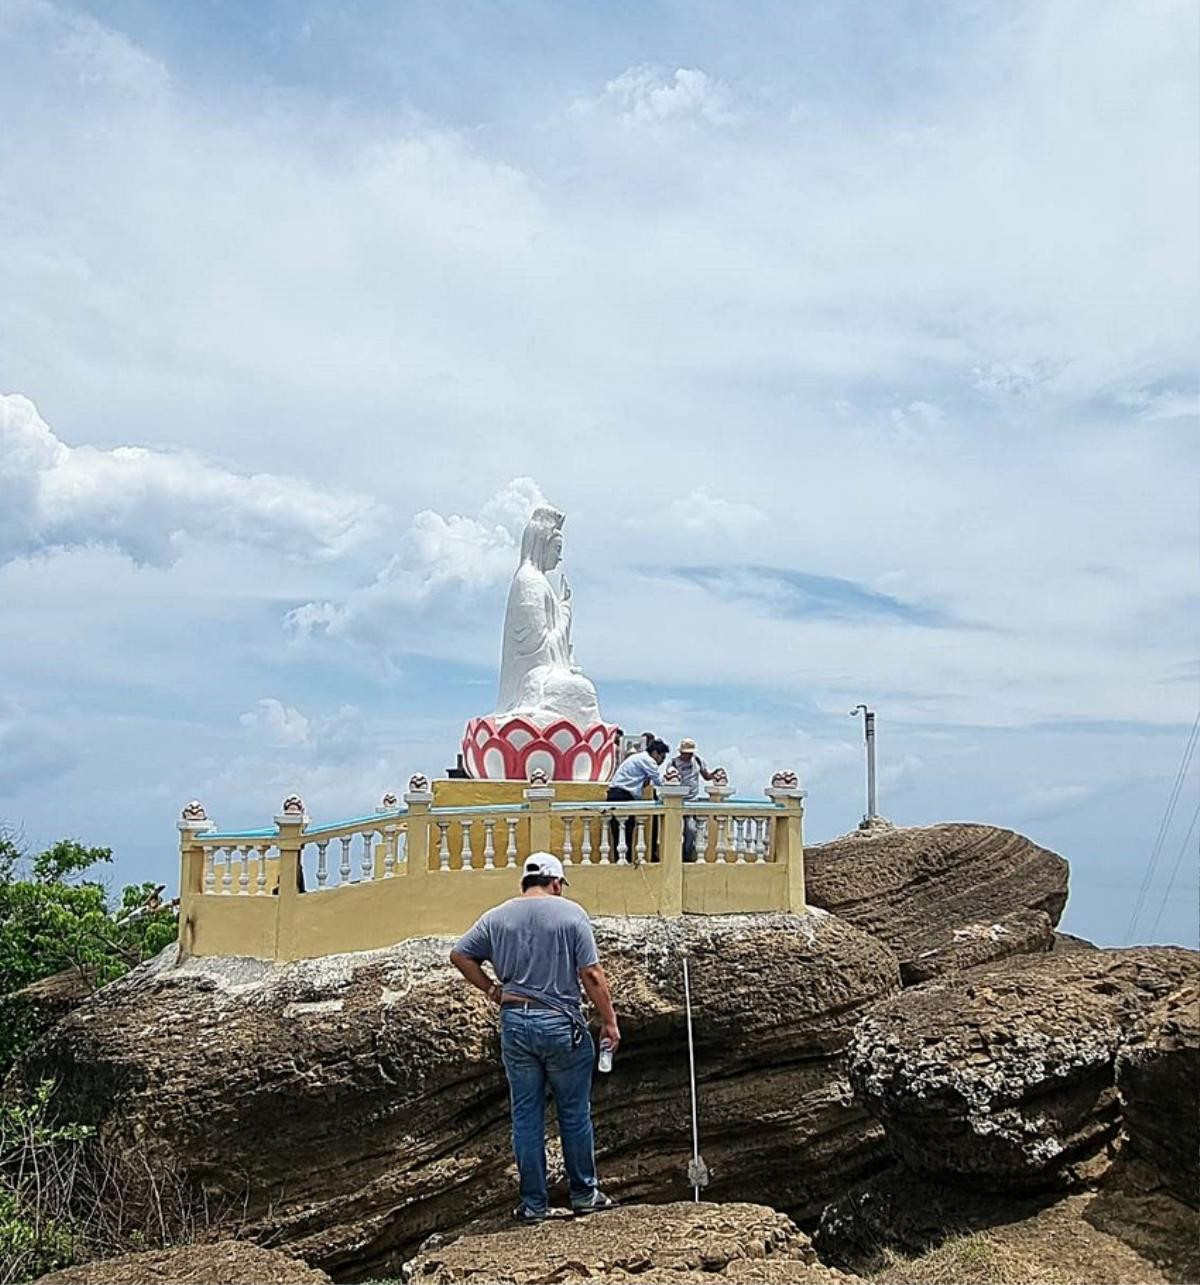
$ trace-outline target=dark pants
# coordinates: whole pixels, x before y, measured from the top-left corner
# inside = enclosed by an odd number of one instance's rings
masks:
[[[683,821],[683,862],[694,863],[697,859],[696,847],[697,843],[697,818],[693,816],[686,816]]]
[[[629,817],[624,823],[626,846],[626,859],[632,863],[636,858],[635,846],[637,821],[635,817]],[[651,818],[649,833],[646,837],[648,859],[653,862],[659,860],[658,841],[658,818]],[[620,787],[609,786],[607,793],[607,802],[639,802],[639,797]],[[610,840],[612,847],[612,862],[617,861],[620,823],[614,818],[610,823]]]
[[[632,861],[634,857],[635,818],[629,817],[624,824],[626,847],[626,859]],[[636,802],[636,795],[622,788],[609,786],[606,797],[608,802]],[[620,822],[614,818],[610,823],[611,860],[615,863],[618,858],[619,830]]]

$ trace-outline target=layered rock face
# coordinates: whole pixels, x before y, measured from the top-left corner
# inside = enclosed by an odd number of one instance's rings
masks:
[[[111,1144],[135,1139],[161,1161],[247,1200],[247,1235],[301,1255],[334,1275],[389,1270],[431,1232],[461,1226],[482,1212],[510,1208],[515,1184],[510,1152],[507,1089],[499,1059],[496,1009],[448,966],[449,940],[419,938],[381,952],[273,965],[244,960],[194,960],[173,968],[164,957],[103,990],[58,1025],[26,1059],[18,1074],[31,1082],[51,1073],[60,1081],[57,1102],[64,1117],[95,1125]],[[850,1098],[842,1053],[854,1024],[870,1006],[898,989],[897,963],[885,946],[832,916],[812,914],[597,921],[597,938],[620,1006],[623,1040],[612,1075],[598,1078],[594,1100],[600,1174],[606,1188],[621,1198],[662,1200],[686,1196],[691,1133],[680,949],[689,951],[695,1023],[702,1148],[713,1178],[705,1194],[715,1199],[758,1199],[809,1217],[834,1193],[882,1163],[882,1132]]]
[[[1200,985],[1194,980],[1163,997],[1139,1018],[1116,1060],[1116,1081],[1131,1147],[1155,1169],[1173,1195],[1195,1208],[1200,1207],[1200,1050]]]
[[[536,1228],[470,1232],[446,1244],[425,1244],[404,1270],[412,1285],[460,1285],[505,1282],[524,1285],[547,1282],[587,1282],[591,1285],[642,1280],[661,1285],[722,1285],[723,1281],[775,1285],[830,1285],[857,1280],[820,1264],[809,1240],[788,1218],[770,1208],[752,1204],[671,1203],[666,1205],[625,1207],[593,1218],[552,1220]]]
[[[1117,1082],[1119,1064],[1129,1085],[1127,1116],[1134,1139],[1184,1175],[1183,1147],[1168,1137],[1171,1121],[1188,1119],[1193,1130],[1197,1107],[1196,1044],[1179,1028],[1167,1036],[1161,1007],[1200,977],[1200,955],[1183,949],[1146,947],[1127,950],[1077,950],[1007,960],[911,989],[880,1005],[856,1029],[851,1054],[851,1076],[859,1101],[882,1122],[895,1153],[916,1173],[948,1179],[975,1179],[989,1186],[1042,1187],[1073,1178],[1098,1176],[1107,1163],[1107,1145],[1116,1139],[1122,1121]]]
[[[926,827],[878,829],[849,835],[805,850],[808,899],[887,943],[899,959],[904,984],[914,984],[942,974],[1015,955],[1051,950],[1055,944],[1054,929],[1067,902],[1068,864],[1062,857],[1009,830],[978,824],[944,824]]]

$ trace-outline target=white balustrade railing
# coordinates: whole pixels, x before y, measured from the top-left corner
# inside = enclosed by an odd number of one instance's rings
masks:
[[[202,892],[209,894],[231,896],[260,896],[268,894],[274,887],[275,878],[273,871],[278,860],[278,852],[274,838],[263,838],[205,842],[204,849]]]
[[[660,800],[550,803],[548,810],[549,849],[567,865],[635,866],[661,860],[667,808]],[[297,830],[300,858],[298,891],[312,893],[393,878],[406,872],[412,817],[399,808],[339,825]],[[427,829],[428,870],[439,873],[514,870],[531,845],[531,806],[527,803],[473,807],[426,808],[419,820]],[[681,804],[684,855],[687,860],[710,864],[761,865],[776,861],[775,827],[786,815],[781,804],[716,799]],[[202,894],[222,896],[266,896],[279,890],[280,835],[271,831],[239,833],[196,833],[191,840],[203,850]]]
[[[301,836],[300,866],[302,872],[301,891],[320,892],[340,887],[390,879],[403,873],[407,857],[407,819],[401,812],[382,812],[371,818],[336,826],[307,829]]]
[[[414,776],[402,805],[389,793],[375,813],[335,825],[311,826],[299,796],[285,798],[271,829],[215,831],[199,803],[190,803],[180,816],[181,854],[180,943],[195,954],[242,954],[275,959],[306,958],[306,953],[369,949],[425,933],[459,934],[484,910],[516,892],[521,862],[530,851],[550,850],[576,875],[570,894],[594,915],[705,914],[800,911],[805,907],[802,836],[803,796],[792,773],[778,773],[761,801],[732,798],[726,783],[711,783],[703,799],[684,801],[685,788],[669,781],[654,800],[610,802],[593,799],[556,801],[554,787],[537,782],[520,791],[520,798],[494,805],[435,807],[427,779]],[[624,867],[628,875],[593,868]]]
[[[552,830],[551,850],[566,864],[634,865],[662,858],[664,806],[653,800],[624,803],[553,804],[552,813],[560,828],[557,840]],[[684,848],[690,859],[713,864],[766,864],[774,860],[773,828],[784,813],[775,803],[708,802],[683,804]]]
[[[694,852],[697,862],[715,864],[766,864],[775,860],[774,828],[781,816],[781,811],[777,806],[724,802],[710,803],[688,803],[684,805],[684,826],[695,834]]]
[[[551,828],[550,850],[561,859],[564,865],[633,865],[657,858],[663,808],[655,801],[622,803],[597,802],[554,804],[551,811],[554,823]]]
[[[301,891],[315,892],[392,877],[402,873],[407,857],[407,822],[403,814],[391,814],[334,827],[322,827],[306,831],[301,835],[299,886]],[[278,891],[280,850],[277,836],[254,838],[239,835],[201,834],[195,839],[204,851],[203,894],[270,896]]]

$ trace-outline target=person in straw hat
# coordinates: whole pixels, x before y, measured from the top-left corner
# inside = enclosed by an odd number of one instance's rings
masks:
[[[688,790],[684,802],[693,801],[699,797],[701,779],[707,781],[712,779],[712,774],[697,753],[696,743],[692,738],[684,737],[680,741],[677,753],[668,766],[675,768],[679,775],[680,784],[686,786]],[[688,862],[696,861],[696,822],[694,817],[687,817],[684,822],[683,845],[683,861]]]

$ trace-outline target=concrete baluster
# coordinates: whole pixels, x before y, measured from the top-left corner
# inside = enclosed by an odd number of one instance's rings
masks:
[[[494,839],[495,821],[489,818],[484,820],[484,869],[489,870],[496,868],[494,858],[495,854]]]
[[[460,823],[461,840],[460,853],[460,866],[462,870],[470,872],[473,868],[474,856],[472,846],[472,828],[473,822],[469,819],[463,819]]]

